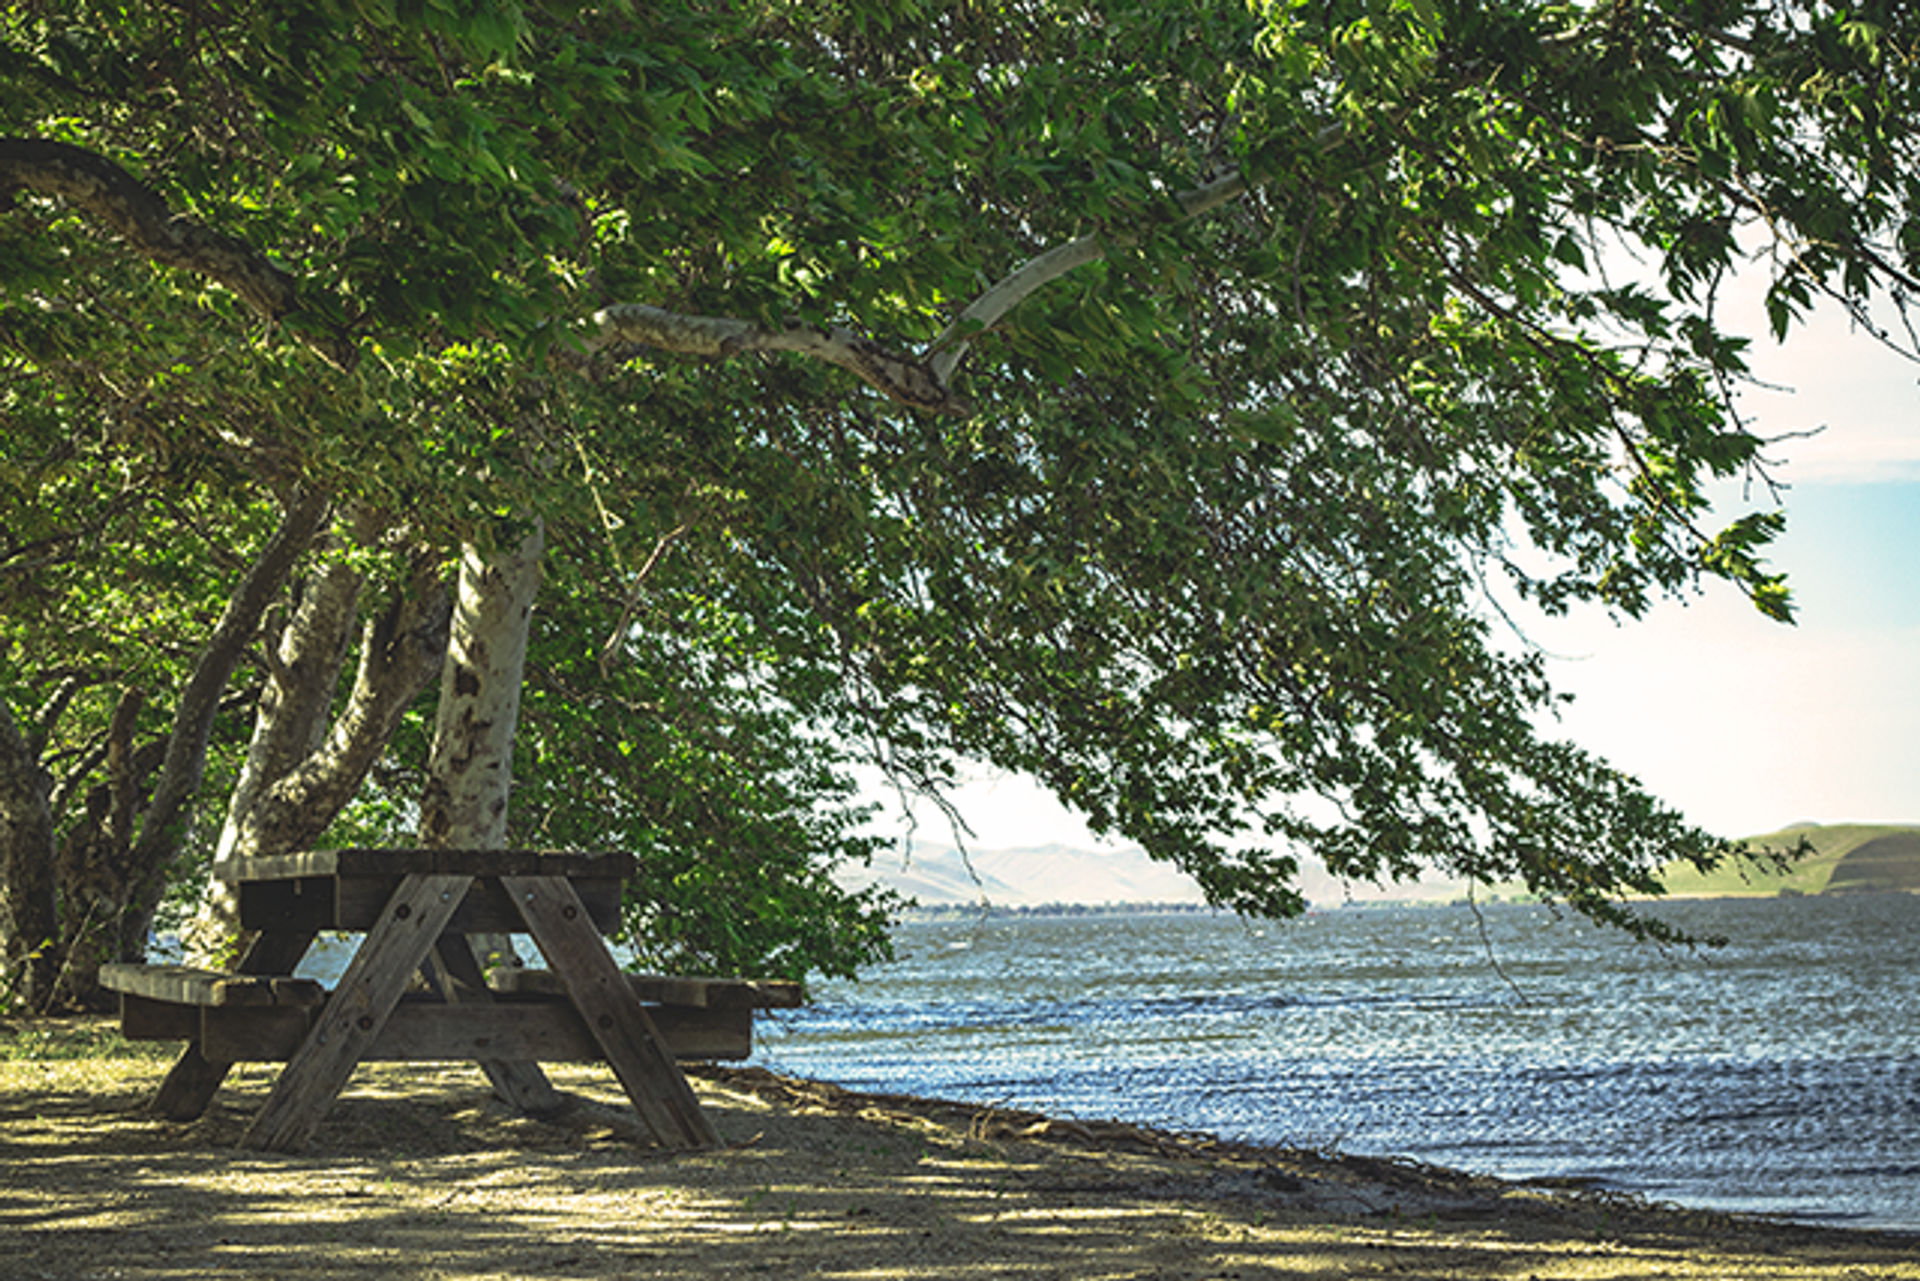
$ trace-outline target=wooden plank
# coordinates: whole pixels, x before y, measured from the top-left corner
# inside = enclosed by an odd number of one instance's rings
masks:
[[[633,856],[622,852],[456,849],[398,847],[394,848],[358,848],[312,851],[278,856],[225,861],[214,865],[213,874],[224,881],[281,880],[307,877],[454,874],[474,876],[529,875],[628,879],[637,868]]]
[[[379,876],[344,875],[329,883],[338,886],[334,913],[325,928],[369,930],[399,883],[399,874]],[[454,934],[509,933],[525,930],[523,920],[496,880],[477,880],[447,927]],[[623,882],[616,878],[594,877],[574,881],[596,927],[604,933],[613,933],[619,926]]]
[[[338,928],[337,881],[331,877],[315,876],[272,881],[242,882],[236,886],[240,920],[244,929],[318,931]]]
[[[380,873],[243,881],[237,884],[241,924],[247,929],[368,930],[377,920],[404,873],[390,870]],[[523,929],[521,918],[495,880],[476,882],[448,927],[454,933],[508,933]],[[576,877],[575,885],[597,926],[605,934],[619,928],[623,882],[614,876]]]
[[[709,1006],[718,1009],[799,1009],[804,1003],[804,988],[799,982],[781,980],[738,980],[729,982],[709,993]]]
[[[472,882],[467,874],[418,874],[406,876],[383,917],[357,951],[330,1000],[276,1084],[242,1141],[244,1147],[291,1152],[305,1145],[366,1050],[374,1043],[407,984],[433,947]]]
[[[362,1061],[505,1061],[532,1065],[538,1062],[600,1062],[605,1058],[599,1042],[566,998],[503,1001],[488,1005],[446,1005],[435,999],[409,996],[400,1000],[380,1034],[362,1056]],[[190,1021],[203,1053],[230,1062],[287,1061],[297,1054],[318,1015],[300,1007],[230,1007],[201,1010],[175,1005],[165,1008]],[[676,1060],[744,1059],[751,1054],[751,1010],[719,1011],[661,1007],[649,1011]]]
[[[215,1061],[205,1058],[197,1031],[147,1107],[148,1111],[171,1120],[190,1121],[202,1115],[231,1068],[233,1060]]]
[[[495,1053],[481,1048],[473,1055],[499,1098],[522,1112],[535,1116],[563,1107],[564,1098],[555,1090],[537,1064],[542,1055]],[[446,932],[437,940],[427,973],[438,987],[442,998],[449,1006],[490,1006],[494,998],[470,943],[462,933]],[[505,899],[496,882],[489,887]]]
[[[484,1007],[451,1006],[407,1000],[396,1009],[380,1039],[366,1054],[368,1060],[455,1061],[483,1058],[552,1062],[595,1062],[604,1059],[599,1043],[578,1011],[563,1002],[503,1002]],[[658,1028],[675,1059],[743,1059],[751,1053],[751,1013],[747,1011],[715,1011],[653,1010]]]
[[[108,990],[142,996],[154,1000],[193,1005],[212,1005],[214,984],[228,977],[225,973],[174,965],[150,965],[138,963],[110,963],[101,966],[98,975],[99,984]],[[270,991],[266,996],[259,1004],[270,1004]]]
[[[776,980],[754,980],[642,974],[629,974],[626,979],[640,1000],[650,1005],[722,1009],[798,1008],[802,1003],[802,989],[799,983]],[[516,969],[496,973],[489,980],[495,991],[555,994],[565,991],[560,979],[548,969]]]
[[[201,1012],[200,1052],[210,1062],[285,1061],[291,1059],[309,1034],[317,1016],[311,1008],[290,1006],[267,1007],[212,1007]]]
[[[661,1145],[672,1148],[717,1147],[719,1139],[654,1024],[611,957],[570,884],[563,877],[503,877],[503,881],[553,972],[558,975],[639,1115]]]
[[[727,1010],[700,1010],[675,1007],[653,1007],[648,1012],[675,1060],[738,1060],[748,1058],[752,1052],[753,1011],[746,1008]]]
[[[174,1002],[157,1000],[136,994],[123,992],[120,997],[121,1035],[130,1040],[193,1040],[199,1033],[200,1021],[198,1008]]]
[[[602,1058],[598,1045],[576,1011],[562,1003],[451,1006],[442,1004],[406,1001],[394,1013],[380,1039],[369,1051],[367,1058],[418,1061],[486,1060],[498,1062],[593,1062]]]
[[[231,1061],[215,1061],[205,1057],[197,1034],[174,1064],[147,1109],[171,1120],[191,1120],[203,1114],[231,1067]],[[247,945],[235,969],[246,974],[289,974],[301,961],[316,935],[310,930],[261,931]]]
[[[100,967],[100,984],[107,989],[160,1001],[201,1006],[319,1005],[325,998],[325,989],[317,981],[286,976],[251,976],[185,966],[114,963]]]

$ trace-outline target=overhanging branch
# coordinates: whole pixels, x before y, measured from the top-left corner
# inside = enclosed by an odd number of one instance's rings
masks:
[[[4,211],[16,191],[26,190],[61,199],[110,228],[141,255],[158,264],[199,273],[235,292],[256,314],[278,323],[302,310],[295,279],[253,247],[170,210],[162,197],[119,165],[82,147],[45,139],[0,136],[0,211]],[[353,346],[339,337],[302,333],[302,341],[335,368],[348,368],[353,362]]]
[[[590,350],[598,351],[622,341],[685,355],[724,359],[749,352],[783,351],[806,355],[846,369],[893,400],[913,408],[946,413],[966,413],[967,407],[924,362],[889,351],[876,343],[841,327],[824,328],[797,325],[775,328],[736,319],[689,315],[642,304],[621,304],[595,313],[585,339]]]
[[[1045,285],[1107,254],[1110,240],[1092,233],[1036,255],[975,299],[933,343],[932,368],[943,386],[969,350],[968,335],[991,327],[1009,311]],[[1243,197],[1250,188],[1244,176],[1237,171],[1174,197],[1182,212],[1176,222],[1191,219]],[[1118,243],[1130,243],[1130,238],[1121,238]]]
[[[594,352],[624,342],[687,355],[726,358],[752,351],[787,351],[816,358],[848,370],[896,402],[932,412],[965,413],[969,407],[949,386],[952,373],[969,349],[963,336],[989,327],[1041,287],[1105,255],[1111,240],[1089,234],[1035,256],[974,300],[919,359],[894,352],[847,329],[797,325],[775,328],[731,318],[690,315],[643,304],[619,304],[596,313],[586,334],[587,347]],[[1237,171],[1174,197],[1180,211],[1172,220],[1185,221],[1243,197],[1250,186]]]
[[[970,407],[948,384],[968,350],[968,336],[992,325],[1041,287],[1106,254],[1113,243],[1128,243],[1135,237],[1083,236],[1036,256],[979,296],[921,356],[899,353],[844,327],[767,326],[733,318],[687,315],[644,304],[618,304],[594,314],[584,336],[590,351],[625,342],[687,355],[724,359],[749,352],[792,352],[846,369],[897,403],[932,412],[964,414]],[[198,273],[227,287],[263,318],[281,322],[302,310],[295,279],[252,246],[171,211],[158,194],[114,162],[83,148],[47,139],[0,137],[0,212],[15,191],[27,190],[64,200],[122,237],[138,253],[156,263]],[[1250,184],[1237,171],[1175,196],[1174,222],[1192,219],[1245,196]],[[355,349],[343,336],[305,333],[301,340],[335,368],[351,368]]]

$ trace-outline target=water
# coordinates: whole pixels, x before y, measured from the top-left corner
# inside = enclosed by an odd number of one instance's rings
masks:
[[[1477,922],[1466,908],[1343,909],[1280,925],[1189,913],[905,923],[896,935],[900,960],[855,983],[823,983],[811,1008],[761,1020],[759,1058],[770,1067],[858,1088],[932,1095],[1086,1118],[1113,1118],[1260,1142],[1406,1157],[1518,1179],[1566,1179],[1686,1205],[1775,1214],[1806,1221],[1920,1230],[1920,896],[1877,896],[1666,903],[1658,913],[1691,931],[1730,935],[1726,949],[1668,954],[1532,906],[1491,905],[1484,921],[1505,979],[1490,966]]]

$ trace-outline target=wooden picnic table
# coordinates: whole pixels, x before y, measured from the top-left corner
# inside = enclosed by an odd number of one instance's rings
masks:
[[[217,865],[215,873],[237,887],[242,927],[259,932],[232,972],[159,965],[106,965],[100,981],[121,994],[123,1029],[131,1039],[187,1039],[186,1048],[152,1102],[156,1111],[179,1120],[202,1114],[234,1062],[284,1060],[287,1064],[241,1142],[247,1147],[292,1152],[308,1142],[356,1066],[364,1060],[477,1061],[506,1100],[536,1115],[561,1103],[537,1064],[542,1061],[606,1061],[657,1143],[670,1148],[712,1147],[718,1140],[675,1059],[746,1057],[755,1009],[799,1004],[797,984],[622,974],[601,936],[618,924],[621,886],[635,868],[631,856],[510,850],[342,849]],[[547,961],[547,970],[504,969],[487,977],[466,940],[469,933],[528,932]],[[334,989],[292,974],[318,934],[333,929],[366,934]]]

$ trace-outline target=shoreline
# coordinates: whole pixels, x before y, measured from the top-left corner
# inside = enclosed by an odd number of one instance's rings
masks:
[[[234,1150],[278,1065],[243,1066],[205,1118],[187,1124],[158,1121],[140,1110],[167,1058],[95,1056],[0,1059],[0,1222],[10,1243],[0,1260],[0,1277],[425,1278],[752,1276],[926,1277],[1011,1274],[1046,1277],[1419,1276],[1440,1277],[1920,1277],[1920,1235],[1816,1225],[1661,1205],[1625,1195],[1527,1186],[1405,1161],[1257,1146],[1112,1122],[1089,1122],[898,1095],[865,1094],[755,1068],[698,1068],[693,1083],[727,1146],[712,1153],[668,1156],[640,1147],[611,1075],[596,1066],[556,1066],[555,1083],[582,1101],[558,1125],[512,1116],[492,1100],[478,1071],[463,1065],[377,1065],[358,1072],[309,1151],[291,1157]]]

